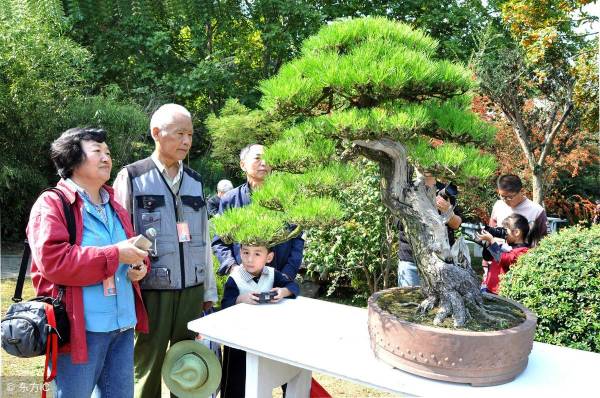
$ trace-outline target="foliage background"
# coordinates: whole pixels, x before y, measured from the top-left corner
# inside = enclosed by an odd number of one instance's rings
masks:
[[[565,229],[542,240],[539,246],[520,257],[516,265],[510,269],[501,282],[501,294],[518,301],[538,315],[538,322],[535,339],[542,342],[595,352],[600,352],[600,244],[600,224],[589,228],[576,227]]]
[[[48,157],[49,144],[65,129],[78,125],[101,125],[109,131],[110,145],[115,157],[115,173],[119,166],[147,155],[152,148],[147,132],[148,116],[163,102],[178,102],[191,109],[194,119],[194,143],[188,163],[202,174],[209,195],[220,178],[227,177],[238,183],[243,180],[238,168],[238,150],[248,143],[278,136],[285,126],[264,122],[256,111],[261,97],[256,83],[274,75],[283,63],[298,55],[301,43],[325,24],[338,18],[381,15],[419,27],[439,41],[438,55],[467,64],[480,46],[481,34],[491,27],[502,33],[502,39],[525,50],[529,67],[541,73],[552,58],[567,52],[575,59],[573,70],[563,71],[577,77],[573,100],[576,108],[548,158],[544,184],[549,187],[546,202],[548,214],[569,218],[571,222],[592,219],[592,201],[600,198],[600,174],[598,156],[598,103],[597,42],[592,35],[578,38],[575,28],[590,17],[572,12],[589,0],[550,1],[552,7],[543,7],[544,2],[521,0],[435,0],[373,1],[353,0],[256,0],[251,2],[227,0],[116,1],[0,0],[0,197],[2,242],[22,239],[31,202],[40,190],[58,180]],[[314,276],[338,265],[339,274],[331,274],[341,285],[348,283],[366,294],[369,289],[364,271],[349,266],[340,249],[362,233],[381,243],[388,232],[382,213],[375,211],[372,219],[347,220],[338,243],[333,236],[318,236],[324,245],[308,244],[306,258]],[[480,95],[473,101],[473,110],[497,125],[496,152],[500,167],[496,173],[517,172],[530,187],[531,176],[522,153],[515,147],[513,134],[495,103]],[[486,221],[495,197],[494,181],[481,188],[460,185],[460,203],[468,221]],[[249,126],[254,135],[241,136],[233,141],[222,140],[225,135],[211,126],[212,119],[229,115],[230,128],[241,125]],[[377,172],[362,176],[365,186],[356,186],[352,192],[366,208],[371,208]],[[381,264],[381,246],[370,249],[361,244],[352,256],[369,259],[367,268],[375,272]],[[356,205],[346,198],[349,209]],[[539,144],[544,136],[533,136]],[[317,256],[327,259],[318,265]]]
[[[304,259],[308,277],[316,281],[328,281],[326,295],[347,295],[350,287],[352,302],[364,304],[369,296],[375,291],[394,286],[396,282],[396,266],[395,255],[398,245],[397,222],[381,201],[379,171],[377,165],[362,158],[356,165],[359,171],[359,178],[348,188],[338,191],[334,198],[339,200],[346,212],[346,218],[332,228],[311,230],[307,232]]]

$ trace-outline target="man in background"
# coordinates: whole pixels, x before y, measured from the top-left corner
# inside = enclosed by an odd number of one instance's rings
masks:
[[[231,181],[226,179],[223,179],[218,182],[217,187],[217,191],[216,195],[211,196],[207,201],[207,209],[209,217],[212,217],[218,214],[220,203],[222,198],[224,194],[233,189],[233,185]]]
[[[264,151],[264,146],[257,144],[251,144],[242,149],[240,153],[240,166],[246,175],[247,182],[227,192],[221,199],[219,215],[229,208],[239,208],[250,204],[252,192],[263,184],[266,176],[270,173],[271,169],[262,158]],[[301,235],[295,238],[273,247],[274,259],[268,264],[294,281],[302,262],[304,245],[304,240]],[[227,245],[216,235],[212,243],[212,248],[220,263],[218,275],[228,275],[241,264],[240,248],[238,244]]]
[[[456,197],[457,193],[456,186],[449,184],[447,185],[439,181],[429,172],[425,171],[423,174],[425,178],[425,184],[429,187],[435,187],[437,193],[436,198],[436,207],[439,213],[447,215],[448,219],[446,224],[450,248],[455,243],[455,236],[454,231],[460,228],[462,221],[459,210],[456,206]],[[410,243],[409,243],[401,226],[399,227],[398,287],[402,287],[421,286],[420,279]]]

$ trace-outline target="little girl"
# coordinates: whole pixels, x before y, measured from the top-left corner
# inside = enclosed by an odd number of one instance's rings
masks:
[[[493,236],[488,232],[484,230],[477,235],[478,239],[487,243],[484,248],[483,255],[484,260],[491,261],[485,279],[484,286],[487,287],[481,290],[496,294],[498,293],[498,287],[500,276],[506,273],[512,265],[516,263],[517,259],[529,249],[530,244],[528,236],[530,229],[527,219],[523,216],[514,212],[503,221],[503,227],[507,230],[506,241],[512,249],[505,253],[502,249],[502,245],[493,241]]]

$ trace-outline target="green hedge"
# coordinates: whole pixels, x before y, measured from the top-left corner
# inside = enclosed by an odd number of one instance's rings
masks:
[[[502,281],[500,293],[522,303],[538,315],[538,325],[536,331],[536,340],[542,342],[595,352],[600,352],[600,224],[589,228],[575,227],[563,230],[542,240],[539,246],[520,258],[517,264],[506,275]]]

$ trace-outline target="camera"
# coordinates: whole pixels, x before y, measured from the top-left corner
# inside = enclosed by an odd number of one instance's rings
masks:
[[[269,303],[277,294],[277,292],[275,291],[269,291],[267,292],[262,292],[257,294],[258,299],[258,303]]]
[[[446,201],[450,201],[450,197],[451,198],[455,199],[458,193],[458,189],[456,185],[451,182],[450,181],[447,185],[436,192],[436,195],[438,195],[445,199]]]
[[[494,237],[502,239],[506,239],[507,234],[507,230],[502,227],[492,227],[484,225],[480,223],[474,224],[466,223],[461,224],[461,230],[466,239],[482,245],[477,236],[480,231],[484,230],[490,233]]]
[[[493,237],[503,239],[505,240],[507,236],[507,231],[505,228],[501,227],[496,227],[484,226],[484,230],[490,233]]]

